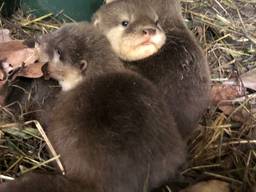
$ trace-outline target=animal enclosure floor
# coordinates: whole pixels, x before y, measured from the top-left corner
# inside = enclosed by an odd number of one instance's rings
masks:
[[[212,103],[207,112],[202,119],[198,128],[191,137],[189,144],[189,159],[187,164],[182,168],[181,173],[182,182],[178,182],[181,187],[204,180],[217,179],[228,182],[235,191],[251,191],[256,184],[256,89],[256,0],[250,0],[181,0],[184,16],[188,26],[196,36],[198,41],[207,55],[211,72],[212,86],[211,99]],[[37,168],[43,171],[55,171],[48,163],[50,158],[46,150],[46,144],[33,123],[24,123],[24,118],[29,111],[22,107],[20,114],[13,115],[7,106],[0,107],[0,179],[11,179],[17,176],[24,174]],[[64,23],[73,21],[67,15],[65,19],[59,19],[58,15],[48,14],[36,19],[31,13],[25,13],[19,10],[10,19],[0,18],[0,27],[9,29],[13,38],[18,39],[29,39],[56,29]],[[16,102],[12,105],[20,106]]]

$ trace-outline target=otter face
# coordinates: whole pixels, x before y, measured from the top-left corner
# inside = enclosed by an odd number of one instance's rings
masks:
[[[118,0],[105,5],[97,11],[93,18],[93,22],[96,27],[108,38],[114,51],[121,59],[129,61],[133,61],[143,59],[148,57],[158,52],[160,48],[164,45],[166,38],[165,34],[158,21],[158,16],[154,10],[150,7],[142,3],[131,0]]]
[[[61,60],[61,55],[59,51],[58,50],[54,50],[53,56],[47,63],[47,67],[46,71],[48,76],[58,81],[63,91],[68,91],[72,89],[78,85],[83,79],[82,71],[87,67],[87,62],[82,60],[80,64],[81,68],[78,68],[71,64]]]
[[[82,81],[84,76],[83,73],[87,67],[87,61],[79,59],[79,55],[72,55],[72,51],[75,52],[75,47],[70,46],[70,42],[71,43],[65,35],[62,35],[58,30],[51,34],[45,36],[41,38],[39,44],[36,45],[39,55],[39,61],[48,64],[44,68],[43,72],[48,76],[58,81],[61,86],[63,91],[68,91],[72,89],[78,85]]]

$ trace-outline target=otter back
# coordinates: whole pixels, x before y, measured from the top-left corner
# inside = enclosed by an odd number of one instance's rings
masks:
[[[129,72],[121,72],[117,73],[107,73],[82,83],[74,89],[61,97],[54,109],[52,113],[52,122],[48,134],[57,151],[61,154],[61,159],[64,165],[68,177],[78,180],[85,181],[95,184],[99,191],[120,191],[124,192],[133,191],[141,191],[145,188],[150,189],[157,187],[165,182],[174,175],[175,171],[184,161],[184,144],[177,130],[173,118],[169,114],[167,109],[158,92],[151,83],[136,74]]]

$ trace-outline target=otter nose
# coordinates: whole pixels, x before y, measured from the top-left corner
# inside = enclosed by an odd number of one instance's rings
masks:
[[[143,28],[143,33],[144,35],[148,35],[152,36],[156,34],[156,29],[152,28],[145,28],[144,30]]]

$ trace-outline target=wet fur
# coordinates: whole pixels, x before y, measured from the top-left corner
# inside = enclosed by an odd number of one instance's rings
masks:
[[[157,86],[167,102],[169,107],[175,118],[175,120],[181,133],[184,138],[188,137],[197,125],[200,118],[208,106],[209,100],[209,71],[207,62],[204,54],[193,36],[184,23],[178,2],[174,0],[147,0],[142,2],[149,5],[150,5],[156,12],[159,17],[159,22],[165,32],[167,37],[165,45],[161,48],[159,52],[145,59],[132,62],[126,62],[128,68],[131,68],[150,80]],[[109,23],[105,23],[101,25],[97,24],[103,28],[108,28],[111,24],[111,14],[116,16],[116,12],[115,9],[122,3],[131,4],[131,6],[127,6],[128,11],[124,9],[118,11],[123,14],[140,11],[135,4],[139,3],[135,0],[116,0],[113,4],[113,9],[108,11]],[[100,10],[96,15],[104,14]]]
[[[61,160],[66,170],[66,175],[64,179],[60,176],[56,176],[48,185],[49,176],[45,175],[40,181],[40,186],[45,185],[47,189],[58,192],[62,190],[66,192],[72,191],[72,186],[76,187],[75,183],[79,183],[79,189],[84,192],[133,192],[150,191],[167,181],[170,177],[174,176],[176,170],[185,161],[185,148],[173,118],[169,113],[168,109],[158,90],[153,84],[136,73],[124,68],[121,63],[112,52],[109,42],[90,26],[86,25],[80,35],[87,38],[98,38],[96,42],[102,42],[101,46],[93,41],[80,41],[72,46],[82,46],[78,53],[84,54],[81,59],[87,59],[89,71],[85,72],[85,77],[82,82],[72,89],[59,95],[57,102],[48,112],[51,118],[49,122],[48,136],[57,151],[61,156]],[[19,192],[22,181],[26,180],[22,178],[8,184],[14,189],[10,192]],[[70,48],[69,40],[64,38],[60,47],[63,53]],[[66,27],[70,39],[78,34]],[[32,185],[28,192],[35,192],[39,187]],[[75,68],[77,63],[68,63],[62,59],[63,64],[68,65],[72,64]],[[33,181],[34,177],[24,176],[28,178],[28,183]],[[55,181],[58,186],[64,185],[59,190],[54,186]],[[54,51],[55,46],[50,46],[48,52]],[[73,55],[66,55],[73,62]],[[90,58],[86,58],[85,54],[92,55]],[[60,45],[56,42],[50,41],[55,45]],[[70,29],[78,27],[74,24]],[[66,178],[71,183],[67,184]]]

